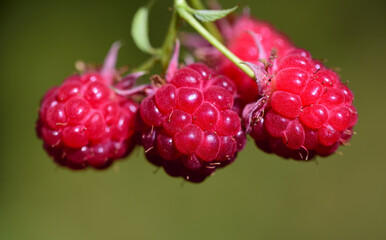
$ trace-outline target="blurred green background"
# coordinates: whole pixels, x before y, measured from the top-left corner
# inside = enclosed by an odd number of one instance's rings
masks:
[[[124,40],[118,64],[134,66],[148,57],[135,48],[129,34],[131,19],[136,9],[146,2],[113,0],[107,1],[40,1],[13,0],[0,2],[0,77],[1,81],[0,156],[0,239],[73,239],[343,239],[386,239],[386,190],[385,123],[386,83],[385,79],[386,49],[386,2],[382,0],[352,1],[305,1],[297,0],[289,1],[221,0],[224,7],[249,5],[253,15],[271,22],[279,29],[287,33],[296,44],[309,50],[317,58],[328,58],[328,66],[340,66],[343,81],[349,80],[355,95],[355,104],[359,112],[359,122],[351,146],[338,149],[342,153],[310,163],[284,160],[272,155],[265,154],[258,150],[251,141],[235,163],[221,170],[201,184],[182,184],[182,180],[169,177],[162,170],[155,173],[156,168],[144,160],[142,151],[138,149],[127,159],[117,163],[106,171],[89,171],[74,172],[56,166],[41,148],[42,143],[35,135],[34,127],[40,98],[49,87],[60,84],[63,79],[74,71],[74,62],[79,59],[100,64],[113,40]],[[172,1],[159,1],[155,3],[150,19],[151,37],[154,45],[160,45],[169,20]]]

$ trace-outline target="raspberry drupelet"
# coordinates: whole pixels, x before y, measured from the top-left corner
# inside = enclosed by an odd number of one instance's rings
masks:
[[[273,153],[283,157],[301,160],[308,160],[318,155],[327,156],[335,152],[340,145],[347,144],[353,134],[353,128],[358,120],[357,112],[353,104],[353,94],[349,88],[340,81],[340,77],[333,71],[327,68],[317,60],[313,60],[310,53],[302,49],[294,48],[286,51],[280,60],[265,66],[249,64],[258,76],[263,76],[258,79],[258,85],[262,86],[262,98],[257,101],[246,106],[243,113],[243,119],[247,130],[254,139],[257,146],[266,152]]]
[[[59,164],[74,169],[82,169],[88,166],[100,169],[108,167],[114,160],[127,156],[136,144],[135,137],[135,115],[139,105],[131,100],[118,94],[110,88],[116,76],[115,65],[119,44],[115,42],[106,58],[103,68],[99,70],[89,71],[83,74],[76,74],[69,77],[59,86],[51,88],[45,95],[41,101],[37,126],[37,134],[43,139],[45,151]],[[129,75],[122,80],[132,82],[140,75]]]
[[[238,151],[244,147],[245,141],[245,135],[241,127],[240,118],[234,106],[234,98],[236,94],[236,88],[233,82],[226,77],[217,74],[204,64],[196,63],[176,70],[167,83],[143,100],[140,107],[140,116],[145,125],[142,131],[142,141],[147,159],[157,166],[162,166],[169,175],[176,177],[180,176],[191,182],[200,182],[213,173],[216,168],[225,166],[234,160]]]

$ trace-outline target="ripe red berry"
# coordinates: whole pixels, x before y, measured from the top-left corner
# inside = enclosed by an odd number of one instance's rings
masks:
[[[240,123],[240,118],[233,107],[236,90],[233,82],[226,77],[220,76],[204,64],[194,63],[178,70],[173,74],[169,82],[143,100],[140,107],[140,116],[145,125],[142,131],[142,143],[145,149],[146,156],[149,161],[164,168],[167,173],[172,176],[180,176],[191,182],[200,182],[213,173],[216,168],[225,166],[234,160],[238,151],[244,147],[245,141],[245,136]]]
[[[352,104],[353,100],[353,95],[351,91],[345,84],[341,83],[339,76],[319,62],[311,58],[311,54],[302,49],[290,49],[283,54],[282,58],[269,67],[264,80],[259,84],[266,84],[270,77],[269,88],[264,95],[258,102],[247,105],[243,114],[243,119],[248,130],[258,146],[266,152],[273,153],[283,157],[304,160],[310,159],[317,155],[326,156],[335,152],[339,146],[348,142],[353,134],[353,128],[357,120],[357,112]],[[255,71],[263,71],[256,68]]]
[[[39,118],[37,122],[37,133],[44,142],[44,147],[48,153],[58,164],[74,169],[80,169],[90,166],[97,168],[106,168],[116,159],[122,158],[129,154],[135,144],[135,115],[138,107],[135,102],[115,93],[110,87],[115,71],[113,67],[119,46],[115,43],[105,63],[105,68],[99,71],[92,71],[79,75],[73,75],[66,79],[60,86],[51,88],[42,99],[39,112]]]
[[[245,62],[249,62],[254,64],[258,64],[260,59],[267,59],[270,55],[272,49],[275,49],[277,59],[279,60],[282,54],[293,46],[286,36],[278,31],[271,24],[253,18],[248,16],[244,16],[238,18],[230,29],[231,34],[227,34],[227,41],[226,45],[228,49]],[[219,65],[219,71],[234,81],[241,98],[245,104],[256,101],[259,95],[258,87],[253,79],[240,70],[239,68],[224,56],[222,54]]]

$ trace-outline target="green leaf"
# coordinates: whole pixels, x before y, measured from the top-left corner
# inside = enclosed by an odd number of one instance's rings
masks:
[[[151,54],[153,54],[157,51],[151,46],[148,35],[148,19],[149,11],[147,7],[143,7],[139,8],[134,16],[131,29],[131,34],[134,41],[134,42],[138,48],[144,52]]]
[[[203,22],[208,22],[215,21],[222,18],[226,16],[230,13],[234,11],[239,7],[237,6],[234,7],[229,9],[217,10],[199,10],[193,9],[189,7],[187,10],[191,12],[197,19]]]

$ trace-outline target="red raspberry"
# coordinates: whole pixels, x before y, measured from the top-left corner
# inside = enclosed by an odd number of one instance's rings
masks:
[[[270,55],[273,48],[276,52],[276,58],[280,61],[280,56],[287,50],[293,46],[292,44],[285,35],[279,32],[270,24],[253,18],[248,16],[243,16],[238,18],[230,29],[227,29],[233,34],[226,34],[228,37],[226,45],[228,49],[245,62],[249,62],[254,64],[258,64],[260,59],[267,59]],[[233,80],[236,84],[238,92],[245,104],[256,101],[259,95],[258,87],[253,79],[240,70],[239,68],[224,56],[222,54],[221,57],[219,71]]]
[[[164,168],[167,173],[172,176],[181,176],[190,182],[200,182],[213,173],[216,168],[225,166],[234,160],[238,151],[244,147],[245,141],[245,135],[241,128],[240,119],[233,107],[236,90],[234,83],[226,77],[218,75],[204,64],[195,63],[180,69],[173,74],[169,83],[165,84],[154,93],[143,100],[140,107],[140,116],[146,126],[142,131],[142,143],[145,149],[146,156],[149,161]]]
[[[352,129],[357,121],[357,112],[353,104],[353,95],[350,89],[340,81],[339,76],[333,71],[324,67],[318,60],[313,60],[308,52],[302,49],[289,49],[278,63],[268,68],[270,73],[265,73],[267,78],[259,83],[265,85],[272,74],[270,87],[263,98],[257,102],[247,105],[243,114],[243,119],[249,129],[251,127],[251,135],[259,147],[269,153],[274,153],[282,157],[302,160],[311,158],[317,155],[326,156],[335,152],[339,146],[348,142],[353,134]],[[261,74],[262,68],[255,68],[256,74]]]
[[[135,144],[134,137],[134,117],[138,107],[136,103],[115,93],[110,87],[115,71],[113,67],[119,46],[114,44],[106,60],[104,68],[100,71],[93,71],[80,75],[72,75],[64,81],[61,86],[52,88],[46,93],[41,102],[37,127],[37,133],[44,142],[44,147],[58,164],[74,169],[80,169],[90,166],[97,168],[104,168],[110,165],[113,160],[124,157],[129,154]]]

